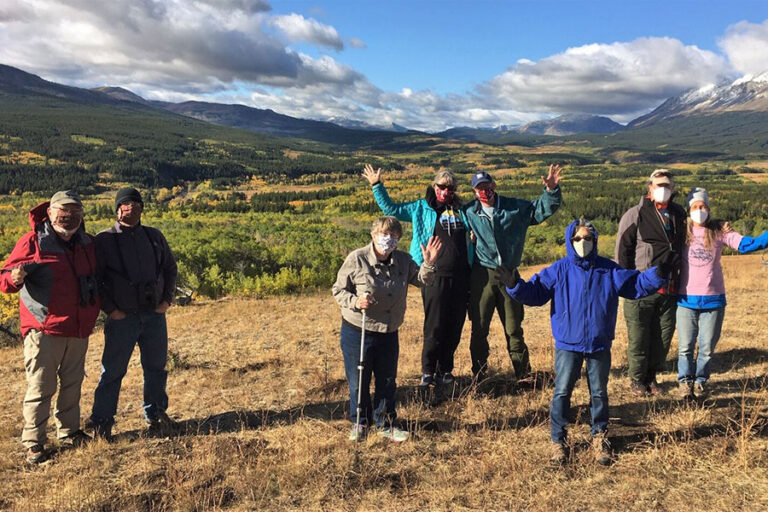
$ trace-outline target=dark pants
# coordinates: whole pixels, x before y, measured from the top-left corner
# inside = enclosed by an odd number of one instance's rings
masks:
[[[495,271],[475,264],[471,270],[470,287],[469,315],[472,325],[470,347],[473,374],[486,370],[489,351],[488,336],[493,313],[497,312],[503,326],[507,343],[507,349],[517,378],[521,378],[527,375],[531,371],[528,348],[524,341],[522,323],[524,316],[523,306],[509,296],[506,292],[505,286],[496,279]]]
[[[342,322],[340,337],[340,343],[343,356],[346,376],[349,385],[350,397],[349,418],[353,423],[356,419],[358,386],[362,386],[360,422],[369,426],[373,421],[378,428],[389,428],[396,417],[395,407],[397,366],[399,353],[399,340],[397,331],[390,333],[377,333],[368,331],[365,333],[364,358],[362,377],[362,383],[359,383],[359,371],[361,331],[348,323]],[[371,403],[370,386],[372,373],[375,379],[375,389],[373,403]]]
[[[591,428],[592,436],[607,431],[609,419],[609,409],[607,387],[611,364],[611,357],[610,350],[604,350],[591,354],[555,349],[555,387],[550,409],[551,431],[551,440],[556,443],[564,443],[566,438],[566,429],[569,419],[572,392],[576,382],[580,377],[582,365],[586,361],[587,379],[590,396]]]
[[[167,375],[165,368],[167,360],[168,344],[166,320],[165,314],[159,314],[151,311],[132,314],[121,320],[114,320],[107,318],[104,329],[105,339],[101,374],[95,393],[91,419],[95,424],[110,425],[114,422],[122,380],[125,375],[134,347],[138,342],[144,379],[143,406],[145,417],[149,420],[157,419],[159,413],[167,411],[168,397],[166,393]]]
[[[457,276],[437,276],[432,286],[421,288],[425,318],[424,319],[422,361],[422,374],[431,374],[452,372],[454,367],[454,355],[460,341],[466,315],[469,283],[468,278],[468,272],[461,271]]]
[[[677,303],[677,297],[672,295],[656,293],[647,297],[635,300],[625,299],[624,304],[624,311],[628,332],[628,343],[627,354],[629,369],[629,377],[633,380],[647,384],[653,380],[656,374],[665,370],[666,360],[675,328]]]

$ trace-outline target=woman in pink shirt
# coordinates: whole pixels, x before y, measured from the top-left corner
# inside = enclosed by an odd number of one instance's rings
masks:
[[[723,247],[728,246],[742,254],[766,248],[768,244],[768,231],[756,238],[744,236],[734,231],[723,231],[723,222],[711,218],[707,191],[702,188],[693,188],[688,196],[689,217],[687,223],[686,245],[684,249],[676,317],[679,344],[678,367],[678,384],[681,398],[687,399],[706,395],[705,385],[710,375],[710,362],[720,335],[726,304],[724,280],[720,259]],[[693,355],[698,337],[698,352],[695,362]]]

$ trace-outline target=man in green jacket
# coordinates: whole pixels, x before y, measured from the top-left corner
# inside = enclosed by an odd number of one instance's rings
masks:
[[[562,197],[559,185],[562,169],[557,165],[550,165],[548,175],[542,178],[546,189],[539,198],[533,201],[501,196],[495,192],[496,184],[488,173],[481,171],[472,176],[472,185],[476,199],[464,207],[475,245],[475,252],[470,281],[469,317],[472,323],[470,347],[473,374],[479,382],[486,377],[488,366],[489,345],[487,339],[494,310],[497,311],[504,328],[508,351],[518,382],[530,379],[531,370],[528,351],[523,335],[523,305],[513,300],[506,292],[504,284],[499,281],[495,271],[500,266],[515,272],[521,261],[523,246],[528,226],[541,223],[555,212],[561,203]]]

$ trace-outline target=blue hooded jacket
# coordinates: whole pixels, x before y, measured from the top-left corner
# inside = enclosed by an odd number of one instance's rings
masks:
[[[652,294],[665,284],[666,279],[658,276],[654,266],[643,272],[624,269],[614,262],[597,254],[597,232],[593,227],[594,241],[592,252],[583,258],[577,256],[571,241],[579,221],[573,221],[566,229],[566,256],[532,277],[527,283],[520,278],[514,288],[507,288],[507,292],[514,299],[528,306],[540,306],[551,300],[551,325],[556,348],[575,352],[592,353],[610,349],[615,333],[619,296],[631,299],[638,299]]]

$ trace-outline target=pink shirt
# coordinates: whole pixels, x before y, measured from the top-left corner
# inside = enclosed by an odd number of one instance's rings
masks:
[[[725,294],[724,278],[720,261],[722,249],[725,245],[736,250],[744,236],[734,231],[722,235],[716,240],[713,249],[707,249],[704,244],[706,228],[693,226],[693,239],[690,245],[686,244],[683,253],[683,262],[681,272],[681,280],[678,293],[682,295],[704,296]]]

